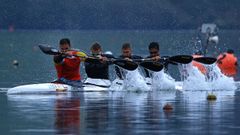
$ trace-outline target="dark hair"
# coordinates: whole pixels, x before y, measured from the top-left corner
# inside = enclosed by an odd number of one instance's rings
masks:
[[[122,46],[122,50],[129,49],[131,49],[131,47],[130,43],[124,43]]]
[[[158,50],[159,50],[159,46],[158,42],[152,42],[150,43],[148,49],[149,47],[149,50],[154,48]]]
[[[96,50],[100,49],[101,51],[101,45],[97,42],[96,42],[91,46],[91,50]]]
[[[230,49],[229,50],[228,48],[227,53],[233,54],[234,52],[234,50]]]
[[[65,44],[69,44],[70,47],[71,45],[70,40],[68,38],[64,38],[60,40],[59,44],[61,45]]]

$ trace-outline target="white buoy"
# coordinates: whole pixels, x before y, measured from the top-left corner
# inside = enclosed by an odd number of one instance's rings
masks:
[[[13,62],[12,62],[14,66],[18,66],[19,64],[17,60],[13,60]]]

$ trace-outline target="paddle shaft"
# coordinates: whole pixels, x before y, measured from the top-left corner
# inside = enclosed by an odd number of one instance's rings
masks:
[[[133,61],[138,62],[143,62],[147,61],[154,62],[162,62],[174,64],[180,63],[181,64],[187,64],[191,62],[193,58],[191,57],[193,56],[187,55],[178,55],[170,57],[166,57],[160,58],[160,59],[156,61],[151,58],[137,59],[133,59]]]
[[[79,55],[75,54],[71,54],[63,53],[56,49],[55,48],[42,45],[39,45],[39,47],[43,53],[50,55],[60,55],[73,56],[82,58],[86,60],[87,59],[89,59],[95,61],[95,60],[100,61],[104,59],[102,59],[97,57],[87,56],[84,52],[83,55],[80,51]],[[128,70],[134,70],[139,66],[134,62],[132,62],[124,60],[120,60],[112,58],[108,59],[107,60],[112,62],[113,64],[118,65],[118,66]]]

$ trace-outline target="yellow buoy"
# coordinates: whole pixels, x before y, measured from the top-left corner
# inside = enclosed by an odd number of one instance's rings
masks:
[[[216,100],[217,99],[216,95],[212,94],[208,94],[207,99],[208,100]]]

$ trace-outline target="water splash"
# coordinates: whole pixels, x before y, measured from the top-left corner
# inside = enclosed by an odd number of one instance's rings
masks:
[[[192,66],[192,64],[187,64],[189,65],[183,65],[179,66],[180,74],[181,72],[181,77],[183,81],[183,89],[186,90],[234,90],[238,88],[235,85],[234,79],[232,77],[228,77],[221,73],[220,69],[214,64],[215,65],[208,65],[210,66],[205,65],[208,71],[207,76],[206,76],[199,71],[196,67]]]
[[[138,69],[133,71],[128,71],[126,75],[126,77],[123,82],[123,88],[124,90],[133,91],[149,91],[150,89],[150,88],[146,83],[146,82],[144,78],[140,73]]]
[[[123,80],[117,78],[114,80],[113,81],[109,89],[109,90],[114,91],[121,91],[123,88]]]
[[[126,71],[126,75],[124,80],[116,79],[113,81],[111,86],[110,89],[116,91],[124,91],[122,90],[127,91],[150,91],[150,87],[147,84],[144,78],[140,73],[138,69],[137,69],[133,71]]]
[[[165,89],[163,90],[171,89],[175,89],[175,80],[169,75],[163,71],[159,71],[161,72],[154,72],[152,76],[152,88],[153,90],[157,90],[161,89],[161,90]]]
[[[232,77],[228,77],[221,73],[221,71],[218,66],[214,65],[212,66],[207,67],[207,68],[209,72],[209,82],[213,89],[217,90],[221,89],[222,90],[233,90],[237,89],[237,88],[235,84],[234,78]]]
[[[188,64],[186,65],[182,65],[180,68],[181,77],[183,81],[183,89],[186,90],[209,90],[210,88],[206,80],[205,75],[204,75],[195,67],[191,65],[193,64]]]

